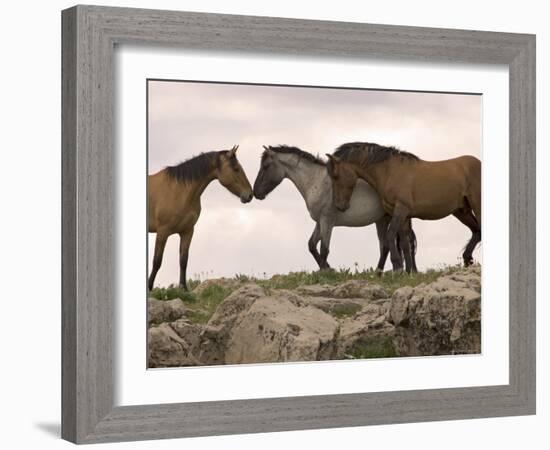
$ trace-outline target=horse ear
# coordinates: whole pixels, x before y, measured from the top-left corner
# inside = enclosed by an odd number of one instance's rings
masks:
[[[238,145],[234,145],[229,152],[229,158],[233,158],[236,157],[236,152],[238,148]]]
[[[273,153],[272,147],[271,146],[267,146],[263,145],[263,147],[266,153],[269,154]]]

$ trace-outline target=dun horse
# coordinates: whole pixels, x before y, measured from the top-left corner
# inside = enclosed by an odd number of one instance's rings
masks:
[[[345,212],[340,212],[332,205],[332,189],[331,182],[326,170],[325,162],[314,156],[295,147],[284,146],[270,147],[264,146],[264,151],[261,158],[261,166],[254,184],[254,194],[256,198],[262,200],[271,192],[286,178],[294,184],[304,199],[310,215],[316,224],[308,243],[309,249],[320,269],[326,269],[330,268],[327,261],[333,226],[361,227],[375,223],[380,243],[380,258],[378,264],[378,270],[383,271],[389,250],[385,242],[385,237],[390,218],[383,210],[378,194],[366,182],[359,182],[350,200],[350,208]],[[414,232],[411,236],[411,244],[414,249],[416,245]],[[316,248],[321,240],[320,253]],[[412,261],[414,265],[414,254]]]
[[[472,236],[463,253],[464,264],[468,267],[473,261],[472,252],[481,240],[481,162],[473,156],[463,156],[447,160],[430,162],[422,160],[413,154],[371,143],[356,142],[342,145],[329,157],[327,168],[333,183],[333,202],[340,211],[346,211],[350,206],[350,199],[358,178],[367,181],[379,194],[385,211],[392,216],[387,235],[393,265],[400,263],[399,252],[395,244],[395,237],[399,232],[406,261],[411,257],[408,241],[402,238],[406,235],[410,217],[428,220],[438,220],[452,214],[472,231]]]
[[[176,166],[167,167],[159,172],[148,177],[148,231],[156,233],[156,238],[152,269],[148,282],[149,291],[153,288],[155,277],[161,265],[163,254],[167,239],[171,234],[179,234],[180,238],[179,258],[180,268],[180,286],[187,290],[186,275],[189,248],[193,234],[194,227],[201,213],[200,196],[211,182],[216,179],[233,194],[239,197],[244,204],[251,201],[253,197],[251,186],[236,156],[238,146],[234,146],[231,150],[203,153]]]

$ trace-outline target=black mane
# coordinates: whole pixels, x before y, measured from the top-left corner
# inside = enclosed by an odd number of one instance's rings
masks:
[[[389,147],[379,145],[375,143],[361,142],[353,142],[340,145],[333,154],[333,155],[345,160],[361,164],[371,164],[387,160],[392,157],[396,157],[416,161],[421,160],[415,155],[406,151],[402,151],[393,146]]]
[[[205,152],[191,158],[174,166],[167,166],[166,169],[167,174],[174,179],[181,182],[192,182],[206,177],[217,163],[218,154],[223,152],[212,151],[208,152]]]
[[[267,148],[277,153],[290,154],[294,154],[315,164],[324,166],[327,164],[317,156],[302,150],[297,147],[284,145],[279,145],[277,146],[268,146]],[[262,156],[262,160],[265,156],[266,152],[264,151]]]

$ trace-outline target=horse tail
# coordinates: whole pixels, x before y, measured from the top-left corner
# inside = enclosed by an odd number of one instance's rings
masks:
[[[411,225],[410,234],[410,242],[411,252],[413,256],[416,255],[417,249],[417,240],[416,235]]]

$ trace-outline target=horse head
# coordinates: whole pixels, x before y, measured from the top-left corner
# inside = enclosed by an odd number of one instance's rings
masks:
[[[280,184],[285,177],[285,169],[277,157],[277,153],[269,147],[263,146],[264,150],[261,159],[261,165],[254,184],[254,195],[257,199],[262,200]]]
[[[237,145],[228,150],[218,152],[217,171],[218,172],[217,177],[220,183],[232,193],[240,198],[242,203],[247,203],[251,201],[253,197],[252,189],[249,181],[243,169],[236,156],[238,145]]]
[[[358,178],[358,176],[349,163],[340,159],[339,157],[331,154],[326,154],[328,158],[327,166],[327,170],[332,182],[333,199],[333,203],[338,210],[342,212],[346,211],[350,205],[350,200]]]

